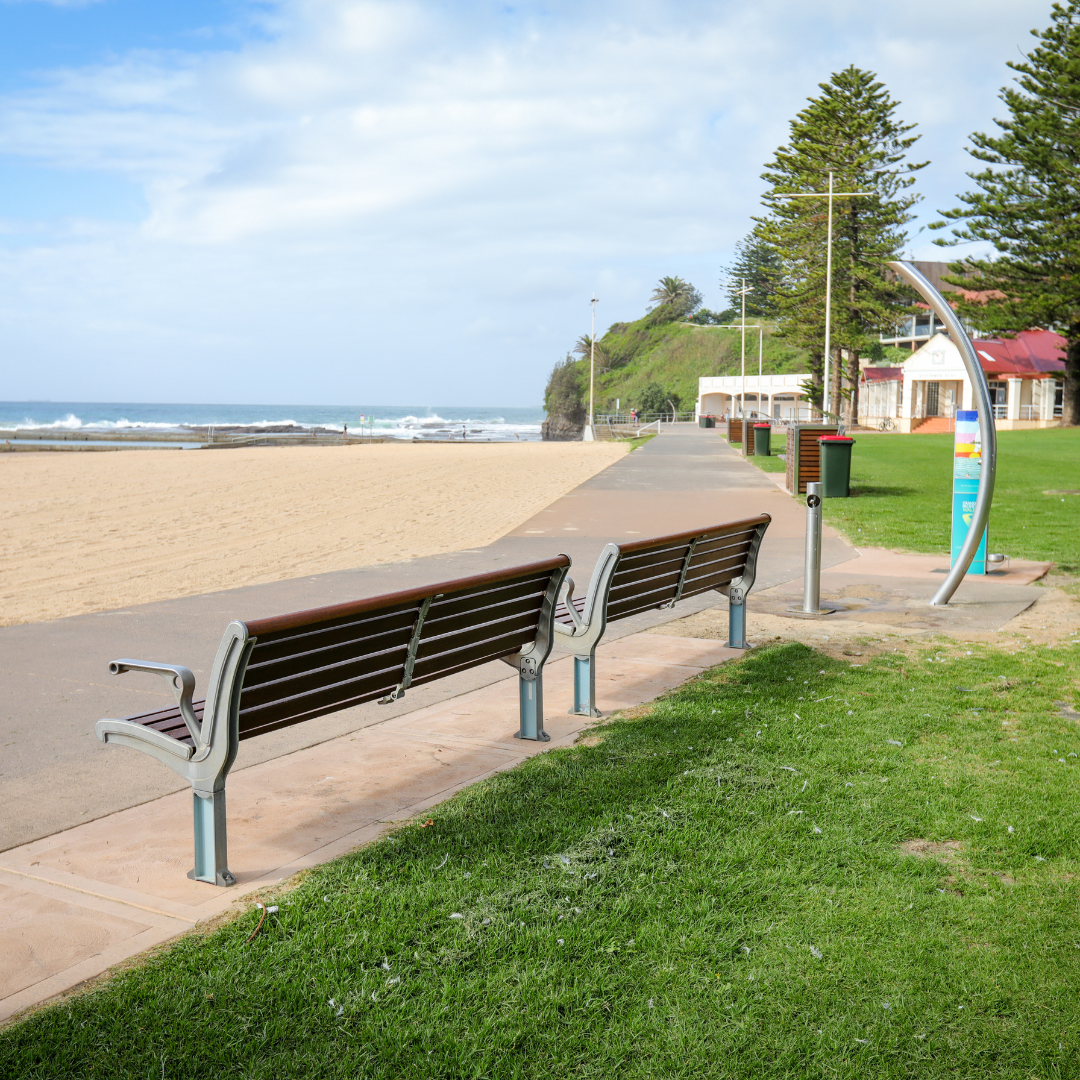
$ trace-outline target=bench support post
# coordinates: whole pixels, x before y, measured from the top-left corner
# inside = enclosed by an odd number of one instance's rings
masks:
[[[234,885],[236,879],[227,868],[227,844],[225,791],[223,789],[205,794],[193,790],[195,868],[188,874],[189,878],[221,886]]]
[[[745,595],[742,589],[731,588],[729,592],[729,638],[724,647],[735,649],[746,649],[750,647],[746,639],[745,629],[746,625],[745,618],[746,614]]]
[[[601,717],[601,712],[596,708],[595,697],[595,666],[594,657],[591,653],[586,655],[574,655],[574,707],[569,711],[569,715],[582,715],[592,717]]]
[[[519,678],[520,728],[516,738],[545,742],[550,741],[550,735],[543,730],[543,707],[542,674],[531,678]]]

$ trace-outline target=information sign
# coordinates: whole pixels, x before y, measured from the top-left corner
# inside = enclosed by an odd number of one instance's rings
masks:
[[[978,412],[973,409],[956,411],[953,484],[951,563],[955,565],[961,548],[967,537],[973,517],[982,467],[982,443]],[[986,573],[987,527],[983,535],[967,573],[981,575]]]

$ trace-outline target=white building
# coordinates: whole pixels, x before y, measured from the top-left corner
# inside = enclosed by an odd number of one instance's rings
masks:
[[[806,373],[779,375],[720,376],[699,378],[699,393],[694,420],[705,414],[717,417],[745,415],[787,421],[809,421],[812,414],[803,389],[810,376]],[[739,407],[745,391],[745,409]]]
[[[859,424],[870,427],[880,427],[883,420],[891,420],[901,432],[951,430],[955,411],[975,409],[972,390],[959,350],[945,333],[937,333],[898,368],[865,368],[860,379]],[[1049,330],[1028,330],[1004,340],[975,340],[973,344],[988,380],[997,428],[1003,430],[1055,426],[1061,419],[1065,340]]]

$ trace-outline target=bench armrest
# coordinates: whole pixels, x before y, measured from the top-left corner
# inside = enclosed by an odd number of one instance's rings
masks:
[[[109,663],[109,669],[112,674],[117,675],[130,671],[153,673],[161,676],[167,680],[174,692],[181,715],[197,749],[203,746],[201,727],[195,715],[192,703],[196,682],[193,672],[184,666],[163,664],[126,659],[121,659]],[[160,736],[172,743],[177,742],[165,736]]]
[[[95,724],[95,735],[101,743],[116,742],[148,753],[164,764],[175,768],[178,762],[188,762],[195,749],[154,729],[131,721],[124,720],[102,719]]]
[[[575,628],[575,633],[580,633],[583,626],[581,618],[573,602],[575,583],[572,577],[568,576],[564,579],[565,591],[565,597],[564,602],[569,616]]]

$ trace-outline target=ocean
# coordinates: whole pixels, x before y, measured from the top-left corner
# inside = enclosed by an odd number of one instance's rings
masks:
[[[539,408],[513,408],[429,406],[198,405],[194,404],[51,402],[0,402],[0,430],[32,430],[47,439],[49,433],[74,432],[123,435],[184,434],[200,437],[210,428],[239,435],[265,432],[342,431],[347,424],[349,432],[405,440],[539,441],[544,411]]]

